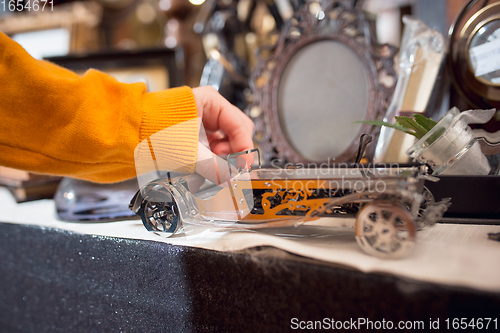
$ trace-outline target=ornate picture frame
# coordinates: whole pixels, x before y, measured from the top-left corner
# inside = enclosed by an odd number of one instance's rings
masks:
[[[354,161],[357,150],[360,135],[364,133],[378,136],[378,128],[365,124],[354,124],[355,120],[368,120],[381,119],[386,111],[393,93],[397,78],[394,67],[395,48],[389,45],[380,45],[375,42],[370,32],[368,23],[360,11],[341,1],[311,1],[296,12],[293,18],[286,23],[274,45],[260,50],[256,67],[251,76],[250,85],[255,100],[246,111],[255,122],[254,142],[261,148],[263,164],[281,166],[288,162],[295,163],[327,163],[328,165]],[[298,113],[291,113],[291,126],[287,125],[286,111],[280,103],[290,98],[299,102],[310,97],[304,94],[316,93],[316,87],[312,87],[305,82],[304,91],[298,86],[286,92],[286,85],[281,81],[295,71],[291,67],[300,62],[314,66],[315,57],[301,61],[299,54],[323,48],[341,51],[343,58],[336,58],[337,54],[331,53],[325,58],[325,63],[334,69],[331,74],[322,75],[321,66],[318,72],[320,77],[332,79],[335,86],[341,87],[347,84],[356,86],[355,90],[350,90],[351,96],[362,95],[360,104],[356,99],[349,101],[342,96],[326,97],[326,103],[311,101],[325,110],[315,115],[315,110],[304,110],[305,115]],[[327,136],[337,132],[349,133],[335,139],[339,143],[337,153],[328,153],[329,148],[328,144],[310,156],[307,150],[321,140],[328,140]],[[358,82],[364,82],[364,86],[357,87],[355,82],[346,82],[345,75],[336,82],[336,73],[345,73],[344,61],[348,66],[357,65]],[[356,105],[365,105],[365,110],[359,111],[360,119],[349,110],[335,110],[335,105]],[[301,123],[315,117],[319,117],[313,124],[322,126],[326,121],[327,131],[319,131],[315,128],[309,128]],[[294,135],[298,135],[300,140],[310,137],[311,142],[299,147],[301,143],[294,142]],[[322,82],[312,82],[329,95],[328,88],[321,87]],[[299,133],[289,133],[291,127],[297,129]],[[366,154],[373,154],[374,144]],[[328,108],[332,107],[331,119]],[[324,105],[333,101],[333,105]],[[346,131],[349,127],[355,129]],[[330,146],[336,148],[335,143]]]

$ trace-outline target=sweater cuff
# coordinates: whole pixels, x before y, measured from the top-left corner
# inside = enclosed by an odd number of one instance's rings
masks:
[[[188,87],[180,87],[153,93],[146,94],[143,102],[144,110],[139,139],[141,143],[137,147],[135,153],[136,170],[138,175],[153,171],[172,171],[184,173],[193,173],[197,159],[199,128],[196,103],[192,90]]]

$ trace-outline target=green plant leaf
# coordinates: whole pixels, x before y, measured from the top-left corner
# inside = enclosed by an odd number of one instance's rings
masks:
[[[410,129],[405,127],[398,124],[393,124],[378,120],[372,120],[370,121],[357,121],[354,123],[361,123],[374,125],[379,126],[385,126],[396,129],[417,137],[416,133]]]
[[[428,131],[429,131],[438,123],[433,120],[426,117],[420,114],[414,114],[415,121],[425,129]]]
[[[439,128],[431,135],[429,137],[426,141],[430,144],[437,140],[445,131],[445,128]]]
[[[437,123],[431,119],[427,118],[420,114],[415,114],[414,117],[415,118],[403,116],[396,116],[396,123],[394,124],[389,123],[382,121],[377,120],[365,121],[358,121],[354,123],[362,123],[374,125],[379,126],[385,126],[399,130],[414,136],[419,139],[420,139],[432,129]]]
[[[396,120],[399,125],[407,129],[413,129],[415,134],[414,135],[419,139],[421,139],[428,131],[423,127],[416,122],[414,118],[410,117],[400,116],[395,116]]]

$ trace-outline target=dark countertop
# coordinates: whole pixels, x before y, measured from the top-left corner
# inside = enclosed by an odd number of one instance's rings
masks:
[[[374,321],[422,321],[425,328],[429,328],[429,320],[440,320],[440,328],[445,330],[445,318],[469,318],[500,317],[500,294],[401,279],[390,275],[367,274],[351,269],[291,255],[282,251],[265,247],[237,253],[227,253],[143,240],[132,240],[79,234],[35,226],[0,223],[0,332],[111,332],[268,331],[291,331],[292,318],[298,318],[295,322],[321,320],[326,318],[343,321],[364,318]]]

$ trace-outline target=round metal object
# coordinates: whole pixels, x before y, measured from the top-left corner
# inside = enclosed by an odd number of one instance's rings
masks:
[[[356,239],[363,251],[371,255],[384,258],[398,258],[407,254],[413,247],[415,242],[416,230],[413,220],[407,209],[391,201],[385,200],[378,200],[370,203],[363,207],[356,217],[355,231]]]
[[[451,77],[455,87],[462,97],[474,107],[483,108],[500,108],[500,2],[496,2],[482,8],[478,9],[476,4],[477,0],[471,0],[461,11],[450,29],[448,64]],[[467,18],[470,13],[475,14]]]
[[[181,223],[179,218],[177,205],[170,191],[161,185],[156,185],[147,192],[145,197],[142,202],[138,214],[139,214],[144,225],[147,230],[159,233],[163,236],[169,237],[175,233],[179,228]]]

